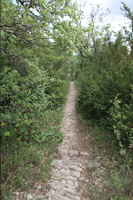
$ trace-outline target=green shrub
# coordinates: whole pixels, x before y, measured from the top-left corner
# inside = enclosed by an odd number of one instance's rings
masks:
[[[39,165],[40,161],[40,154],[34,151],[30,151],[30,146],[34,146],[43,144],[45,145],[52,146],[52,144],[56,144],[62,141],[64,135],[60,131],[60,126],[56,124],[56,119],[59,112],[63,103],[64,103],[67,84],[67,81],[62,80],[58,77],[49,77],[48,73],[44,71],[39,70],[36,74],[32,74],[32,73],[25,77],[20,76],[20,75],[16,70],[12,71],[8,68],[4,68],[4,69],[0,76],[1,91],[0,106],[0,123],[1,151],[2,156],[1,165],[1,176],[2,184],[6,182],[8,186],[8,184],[11,180],[12,175],[16,175],[18,179],[16,184],[23,188],[22,175],[16,172],[19,168],[26,167],[28,163],[32,163],[35,165]],[[10,189],[6,187],[3,192]]]
[[[95,120],[99,124],[104,126],[112,131],[112,137],[116,136],[116,144],[118,140],[116,135],[120,134],[121,145],[124,145],[125,149],[132,146],[132,140],[133,134],[132,130],[133,112],[133,94],[132,90],[133,80],[133,69],[130,64],[130,60],[128,60],[128,54],[127,57],[123,57],[119,61],[107,59],[109,55],[108,52],[102,60],[95,59],[97,63],[93,63],[90,67],[86,68],[87,73],[83,73],[79,77],[77,81],[78,94],[77,96],[76,103],[77,107],[83,114],[87,119]],[[116,109],[116,101],[114,101],[116,95],[119,102],[120,100],[120,105]],[[112,114],[110,116],[110,111],[113,106]],[[115,134],[113,131],[115,129]]]
[[[120,152],[120,153],[126,157],[131,151],[132,153],[133,147],[133,101],[129,104],[121,104],[121,101],[117,99],[119,98],[117,96],[113,102],[113,106],[111,109],[111,119],[110,121],[112,122],[114,130],[114,132],[116,135],[117,140],[119,141],[119,145],[121,149]],[[132,100],[133,94],[133,93],[132,92],[131,96]],[[132,86],[132,90],[133,92],[133,88]]]

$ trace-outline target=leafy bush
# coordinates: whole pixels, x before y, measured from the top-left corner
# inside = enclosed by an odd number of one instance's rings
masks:
[[[28,163],[32,163],[37,166],[40,162],[40,155],[35,152],[29,150],[30,146],[39,144],[38,145],[42,144],[50,146],[56,143],[56,144],[62,141],[64,135],[60,131],[60,126],[56,124],[56,119],[59,114],[60,109],[65,100],[66,86],[67,88],[67,81],[61,80],[57,77],[49,77],[47,72],[39,70],[36,75],[30,74],[26,77],[22,77],[16,70],[12,71],[8,68],[5,68],[1,74],[0,80],[1,87],[0,110],[1,117],[0,119],[1,133],[0,131],[1,143],[1,151],[2,155],[1,170],[2,184],[5,182],[10,182],[11,178],[10,175],[15,174],[19,167],[25,167]],[[16,185],[23,186],[22,178],[18,172]]]
[[[117,99],[119,98],[117,96],[113,102],[113,106],[111,109],[111,121],[113,121],[112,124],[113,124],[114,132],[116,135],[118,142],[119,140],[119,145],[121,149],[120,152],[120,153],[126,157],[133,149],[133,102],[132,102],[129,104],[122,104],[121,106],[121,101]],[[131,94],[131,98],[133,97],[133,93]],[[133,92],[133,87],[132,86],[132,90]]]
[[[45,92],[46,84],[47,81],[48,83],[48,78],[46,77],[34,77],[30,76],[25,78],[21,77],[20,76],[18,72],[14,70],[13,72],[7,72],[7,70],[5,70],[1,75],[2,79],[1,80],[1,98],[0,102],[1,108],[1,116],[2,116],[1,120],[2,131],[2,142],[5,137],[3,136],[8,136],[9,138],[13,138],[15,139],[19,137],[20,140],[27,139],[31,139],[27,137],[30,130],[30,134],[31,133],[33,129],[37,127],[36,124],[39,123],[39,118],[43,116],[44,116],[45,111],[48,107],[52,106],[52,102],[49,101],[49,98]],[[39,112],[39,117],[35,118],[38,114]]]
[[[77,102],[77,108],[89,119],[97,121],[100,125],[104,125],[107,129],[108,128],[112,130],[112,137],[115,135],[116,137],[116,143],[120,142],[122,147],[131,149],[132,143],[133,131],[132,133],[133,110],[133,94],[132,90],[133,80],[133,69],[131,66],[130,60],[128,54],[124,54],[126,49],[121,45],[116,52],[111,53],[111,51],[107,45],[106,50],[106,55],[104,48],[99,52],[98,57],[94,58],[95,62],[91,64],[88,68],[88,70],[86,66],[86,71],[81,73],[83,74],[78,77],[78,94],[76,102]],[[116,63],[116,58],[119,53],[119,58]],[[117,97],[119,102],[113,100]],[[115,133],[113,133],[113,130],[115,130]],[[120,135],[120,138],[117,136]]]

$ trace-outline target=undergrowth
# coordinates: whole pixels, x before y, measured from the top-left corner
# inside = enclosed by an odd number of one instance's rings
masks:
[[[110,43],[110,39],[104,43],[99,42],[99,46],[96,47],[95,52],[92,48],[90,55],[85,59],[82,58],[83,64],[81,68],[79,63],[76,69],[79,75],[75,76],[76,80],[75,83],[77,87],[77,94],[76,103],[77,109],[81,114],[84,118],[85,122],[89,124],[91,130],[90,131],[99,148],[108,152],[110,165],[112,165],[112,169],[108,172],[109,176],[108,177],[110,183],[110,187],[113,192],[110,192],[112,196],[109,198],[124,200],[133,198],[133,193],[132,195],[133,187],[133,116],[133,78],[132,55],[132,51],[133,50],[129,51],[123,40],[123,35],[120,31],[115,37],[114,41]],[[124,4],[125,11],[129,12],[130,8],[129,10]],[[79,55],[80,61],[82,55]],[[102,199],[97,197],[94,199]]]
[[[105,156],[102,163],[102,166],[106,168],[106,170],[104,174],[102,182],[103,182],[103,187],[101,192],[100,190],[95,188],[91,189],[88,188],[89,193],[91,194],[91,198],[94,200],[100,199],[109,200],[129,200],[133,199],[133,162],[130,162],[130,158],[120,154],[120,148],[117,143],[115,137],[112,137],[112,135],[111,131],[107,130],[103,127],[98,125],[95,121],[87,120],[82,116],[78,113],[78,119],[82,122],[83,126],[87,131],[90,136],[89,139],[91,142],[94,151],[94,155],[93,159],[98,156],[101,152],[105,152]],[[96,147],[97,151],[95,153],[95,149]]]
[[[7,68],[1,75],[1,98],[0,102],[1,120],[1,131],[0,135],[1,139],[1,199],[11,199],[12,193],[25,191],[28,192],[30,188],[34,188],[33,186],[38,182],[42,183],[45,191],[47,184],[47,180],[50,179],[50,171],[51,169],[50,164],[55,156],[57,156],[57,146],[63,139],[63,135],[60,131],[60,124],[62,113],[62,109],[66,99],[66,94],[68,91],[69,81],[61,80],[60,77],[51,77],[42,72],[35,77],[31,75],[27,77],[21,77],[17,71],[10,72]],[[26,199],[26,196],[22,197]]]

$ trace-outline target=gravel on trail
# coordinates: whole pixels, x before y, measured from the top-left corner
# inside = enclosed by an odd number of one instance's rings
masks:
[[[75,88],[74,82],[70,82],[69,92],[67,98],[66,104],[64,108],[62,121],[61,124],[61,132],[64,133],[64,138],[62,143],[58,147],[58,158],[53,160],[52,165],[51,177],[48,183],[49,189],[44,188],[41,184],[37,184],[37,188],[36,190],[33,188],[28,191],[28,196],[23,192],[14,192],[15,198],[13,196],[12,200],[17,200],[24,199],[20,196],[23,196],[28,200],[32,199],[33,200],[91,200],[93,195],[94,195],[96,190],[103,192],[104,181],[102,181],[102,177],[106,170],[106,168],[102,166],[102,160],[104,157],[104,150],[100,155],[98,154],[94,159],[94,146],[96,150],[95,142],[93,138],[89,132],[84,127],[77,118],[75,106],[76,89]]]
[[[61,130],[64,134],[64,139],[62,143],[58,146],[58,150],[61,156],[61,158],[59,159],[53,160],[52,165],[53,166],[52,173],[52,177],[49,183],[50,187],[50,189],[46,196],[47,196],[49,200],[58,200],[56,199],[63,200],[90,200],[89,196],[84,197],[84,190],[90,187],[90,181],[88,180],[87,171],[90,163],[91,167],[92,165],[91,158],[93,150],[91,149],[91,145],[88,149],[87,137],[86,139],[86,134],[84,134],[79,122],[76,116],[75,103],[76,91],[75,86],[73,82],[71,82],[70,85],[69,92],[67,96],[67,101],[64,110],[63,114],[64,114],[61,125]],[[101,165],[97,161],[96,166]]]

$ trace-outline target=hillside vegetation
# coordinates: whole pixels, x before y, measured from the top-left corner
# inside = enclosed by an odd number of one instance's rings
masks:
[[[75,80],[78,92],[76,103],[78,109],[88,121],[106,129],[110,131],[110,139],[117,148],[126,163],[126,167],[131,170],[133,166],[132,156],[133,154],[133,39],[132,35],[133,29],[133,12],[123,3],[121,8],[125,15],[131,22],[131,31],[125,27],[117,33],[110,31],[110,25],[97,26],[95,21],[96,17],[99,12],[99,6],[92,9],[87,27],[83,27],[80,22],[83,12],[79,11],[77,5],[69,0],[46,1],[44,0],[26,0],[2,0],[1,7],[1,52],[0,57],[1,61],[0,76],[1,96],[0,100],[1,152],[1,199],[10,199],[11,192],[17,188],[24,189],[32,185],[30,181],[26,187],[24,183],[30,176],[30,171],[33,166],[40,166],[42,171],[45,171],[45,178],[44,183],[49,177],[50,163],[52,159],[51,156],[55,150],[57,144],[62,141],[63,135],[60,131],[61,108],[65,101],[65,97],[69,84],[69,72],[72,80]],[[41,173],[36,173],[35,179],[43,179]],[[44,155],[46,161],[41,163]],[[43,150],[43,156],[39,154]]]
[[[79,78],[77,78],[77,84],[79,88],[79,93],[77,98],[77,102],[78,106],[87,118],[95,121],[99,124],[111,130],[112,130],[112,137],[116,136],[116,142],[120,146],[121,150],[121,154],[125,155],[131,152],[133,148],[133,83],[133,43],[132,32],[128,31],[125,26],[120,32],[116,33],[114,32],[113,40],[111,37],[111,33],[108,25],[103,27],[99,27],[95,26],[95,18],[99,10],[99,6],[96,11],[91,12],[91,17],[92,21],[86,31],[88,34],[81,43],[85,45],[78,50],[78,58],[80,62],[75,69],[75,76]],[[133,14],[129,8],[123,3],[123,8],[120,8],[125,11],[125,16],[131,20],[131,25],[133,22]]]
[[[90,15],[91,21],[89,25],[86,29],[86,35],[81,35],[81,42],[74,62],[75,66],[72,73],[73,78],[76,78],[76,82],[78,93],[76,101],[77,108],[86,122],[94,128],[94,137],[101,146],[106,141],[108,144],[112,157],[109,161],[118,163],[118,169],[115,165],[115,170],[112,170],[113,183],[116,191],[115,199],[132,199],[133,183],[132,171],[133,169],[133,39],[132,35],[133,31],[133,12],[123,2],[121,9],[126,17],[130,20],[131,29],[130,30],[124,27],[117,33],[115,31],[111,32],[109,24],[100,26],[100,22],[96,21],[97,14],[101,11],[98,7],[94,9],[94,6]],[[111,152],[117,153],[115,155]]]
[[[1,191],[1,198],[4,199],[10,198],[9,196],[14,190],[18,189],[23,190],[32,186],[32,179],[37,180],[42,180],[44,183],[49,176],[50,167],[49,165],[52,159],[50,156],[54,153],[56,145],[63,140],[63,135],[60,131],[61,108],[65,101],[65,95],[68,89],[69,83],[68,76],[69,70],[67,58],[71,55],[72,48],[71,45],[73,38],[72,31],[75,31],[75,24],[78,19],[78,14],[76,14],[77,6],[69,1],[66,2],[62,0],[56,1],[27,1],[19,0],[15,1],[9,0],[3,0],[1,4],[1,58],[1,64],[0,83],[1,87],[0,110],[1,117],[0,120],[1,131],[0,135],[1,139]],[[31,176],[32,168],[37,166],[41,169],[34,169],[35,174]],[[65,16],[67,16],[69,20],[64,20]],[[28,181],[28,185],[24,185],[26,181]],[[44,156],[40,155],[43,150]],[[43,171],[46,174],[42,177]]]

